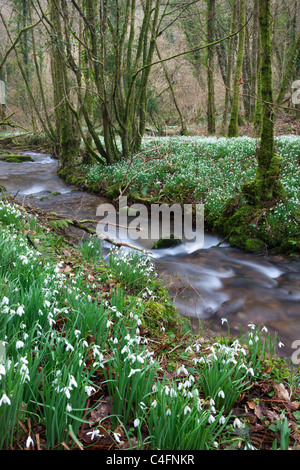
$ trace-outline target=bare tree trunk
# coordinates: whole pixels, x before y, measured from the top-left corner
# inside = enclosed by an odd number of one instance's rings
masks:
[[[238,137],[239,133],[238,127],[238,123],[240,107],[240,91],[242,75],[242,71],[244,55],[245,45],[245,27],[241,28],[245,25],[246,19],[246,0],[240,0],[239,5],[239,29],[242,28],[239,32],[238,48],[236,65],[234,78],[233,91],[233,96],[231,112],[230,120],[228,130],[228,137]]]
[[[233,35],[230,40],[228,55],[226,75],[226,83],[225,98],[223,116],[221,133],[225,135],[227,124],[227,120],[228,114],[231,95],[231,82],[233,66],[234,58],[234,50],[235,38]],[[233,7],[232,17],[231,34],[233,34],[236,29],[237,23],[237,14],[238,0],[234,0]]]

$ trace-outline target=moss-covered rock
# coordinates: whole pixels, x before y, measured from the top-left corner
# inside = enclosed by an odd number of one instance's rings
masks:
[[[22,154],[0,154],[0,160],[5,161],[11,163],[18,163],[29,162],[33,162],[34,160],[30,155]]]
[[[173,247],[182,244],[182,240],[174,236],[174,234],[172,234],[169,236],[161,238],[154,243],[152,247],[152,249],[157,249]]]
[[[245,251],[251,253],[259,253],[264,252],[265,248],[265,245],[263,241],[259,239],[254,239],[248,238],[245,243]]]

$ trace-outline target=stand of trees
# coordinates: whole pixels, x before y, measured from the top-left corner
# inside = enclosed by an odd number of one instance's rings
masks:
[[[169,112],[177,117],[181,134],[186,134],[190,117],[183,112],[185,104],[176,81],[176,66],[189,65],[190,74],[203,92],[203,100],[206,104],[206,127],[209,134],[219,133],[231,137],[239,136],[239,126],[245,119],[253,124],[253,134],[262,137],[258,155],[258,171],[256,179],[244,189],[250,200],[271,199],[283,193],[278,182],[280,163],[274,152],[274,120],[279,111],[291,104],[292,82],[299,78],[300,65],[298,0],[287,0],[284,5],[272,0],[178,0],[69,0],[0,0],[0,80],[8,86],[22,90],[18,97],[18,109],[23,108],[34,132],[42,131],[52,143],[63,167],[70,164],[79,153],[81,142],[84,141],[84,161],[111,164],[138,151],[147,127],[155,113],[161,120],[160,97],[169,95]],[[0,104],[0,126],[11,125],[5,105]],[[157,74],[164,78],[165,90],[159,91],[156,87]],[[13,98],[13,91],[9,90],[10,102]],[[285,112],[295,113],[296,109]]]

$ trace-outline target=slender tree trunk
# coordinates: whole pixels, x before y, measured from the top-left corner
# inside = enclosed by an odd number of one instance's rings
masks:
[[[258,0],[254,0],[253,17],[252,45],[251,60],[252,69],[251,70],[250,91],[251,95],[250,104],[250,117],[252,121],[254,120],[255,110],[255,99],[251,97],[255,96],[257,89],[258,62],[258,48],[259,44],[258,39]]]
[[[245,119],[249,121],[251,116],[251,97],[250,99],[251,91],[251,83],[252,71],[250,55],[250,43],[249,32],[247,28],[246,32],[245,47],[245,51],[243,65],[243,89],[244,97],[243,95],[244,113]]]
[[[52,36],[52,72],[55,109],[56,134],[58,139],[58,153],[61,159],[62,166],[64,166],[72,161],[78,155],[79,149],[79,143],[78,128],[73,115],[68,104],[71,99],[70,86],[67,67],[65,60],[66,52],[65,54],[64,45],[60,43],[63,36],[63,31],[61,21],[61,14],[58,8],[64,12],[65,4],[57,0],[57,2],[50,2],[50,9],[51,21],[53,29]]]
[[[233,96],[231,112],[230,120],[228,130],[228,137],[238,137],[239,134],[238,125],[240,106],[240,90],[242,75],[242,71],[244,55],[245,45],[245,32],[246,34],[245,27],[239,32],[238,47],[237,58],[234,78],[233,91]],[[246,0],[240,0],[239,5],[239,28],[242,28],[246,21]]]
[[[207,130],[209,134],[215,134],[216,130],[215,103],[214,76],[214,56],[215,48],[209,46],[207,53],[207,78],[208,88],[207,111]],[[208,0],[207,21],[207,43],[209,44],[214,41],[215,29],[215,0]]]
[[[223,116],[221,134],[225,134],[226,130],[229,107],[231,96],[231,83],[232,73],[234,58],[234,50],[235,38],[233,35],[230,40],[228,55],[227,67],[226,74],[226,85],[225,96]],[[233,34],[236,29],[237,23],[237,14],[238,0],[234,0],[233,7],[232,17],[231,34]]]
[[[176,109],[179,117],[181,127],[180,134],[183,135],[188,135],[188,131],[184,121],[183,115],[180,108],[175,92],[171,77],[170,77],[167,66],[163,61],[162,65],[166,79],[168,83],[169,87],[173,100]],[[159,59],[161,60],[161,55],[158,47],[156,44],[156,51]]]

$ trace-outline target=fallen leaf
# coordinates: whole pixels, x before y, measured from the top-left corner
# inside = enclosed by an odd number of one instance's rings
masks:
[[[261,407],[258,405],[257,405],[254,410],[254,414],[260,419],[264,416],[264,414]]]
[[[266,410],[266,416],[272,420],[270,421],[280,421],[280,416],[275,412],[270,410]]]
[[[285,400],[286,401],[290,401],[290,396],[288,392],[282,383],[274,383],[273,385],[275,392],[275,393],[277,397]]]
[[[257,404],[255,402],[251,401],[247,403],[250,409],[254,410],[256,408]]]
[[[97,408],[92,411],[91,410],[91,415],[90,417],[91,421],[95,424],[106,418],[111,415],[111,411],[110,398],[106,397]]]

